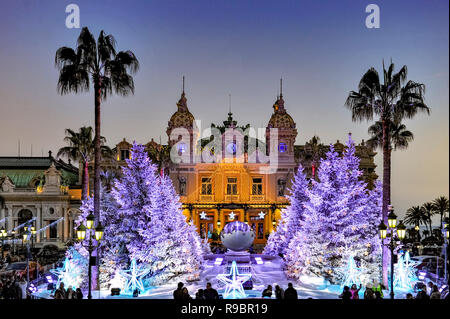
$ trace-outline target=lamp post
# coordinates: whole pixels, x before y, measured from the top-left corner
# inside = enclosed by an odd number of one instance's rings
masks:
[[[30,281],[29,267],[30,251],[30,244],[29,242],[31,238],[32,234],[30,229],[28,228],[30,227],[25,226],[24,229],[23,238],[23,242],[26,243],[27,254],[26,255],[26,262],[27,268],[26,266],[27,272],[27,282],[26,293],[28,294],[29,285]]]
[[[394,300],[394,250],[396,247],[396,243],[394,237],[394,230],[396,227],[397,237],[400,240],[404,240],[406,232],[406,228],[401,221],[397,226],[397,217],[394,213],[393,207],[390,204],[388,207],[390,211],[388,215],[388,224],[390,231],[390,242],[387,244],[384,243],[384,239],[386,239],[387,235],[387,227],[382,220],[379,226],[379,231],[382,241],[385,246],[389,247],[391,255],[391,262],[390,283],[390,298]]]
[[[7,233],[5,229],[4,228],[3,226],[0,230],[0,235],[2,242],[2,250],[1,259],[3,262],[4,254],[4,244],[6,236],[7,238]]]
[[[94,216],[92,213],[87,216],[86,221],[86,227],[82,223],[77,229],[77,237],[81,244],[87,249],[89,253],[88,274],[88,299],[92,299],[91,287],[92,275],[91,269],[92,265],[91,258],[92,260],[92,253],[95,248],[99,247],[101,241],[103,237],[104,229],[99,221],[98,224],[94,231]],[[87,232],[89,240],[87,245],[82,244],[86,237]],[[96,244],[93,243],[92,238],[92,230],[95,236]]]
[[[449,230],[449,219],[447,218],[445,218],[443,222],[443,227],[444,247],[445,262],[444,267],[444,277],[446,281],[447,279],[447,285],[448,283],[447,263],[448,255],[448,250]]]
[[[12,255],[16,255],[16,248],[15,239],[16,231],[14,229],[11,231],[12,245],[13,243],[12,250]]]

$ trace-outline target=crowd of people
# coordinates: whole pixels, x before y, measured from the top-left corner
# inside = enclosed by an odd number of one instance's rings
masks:
[[[278,285],[275,286],[275,299],[281,300],[282,299],[287,299],[285,300],[294,299],[298,299],[298,294],[292,283],[288,283],[288,288],[285,290]],[[272,290],[272,286],[268,285],[266,289],[263,290],[262,295],[263,298],[272,298],[273,293]]]
[[[74,290],[70,285],[66,290],[63,282],[61,282],[59,286],[55,291],[53,295],[52,295],[54,299],[83,299],[83,294],[80,288],[76,288],[76,290]]]
[[[195,299],[204,300],[210,300],[221,299],[216,289],[213,288],[209,281],[206,285],[206,289],[198,289],[195,295]],[[298,299],[298,295],[292,283],[288,283],[288,287],[285,291],[278,285],[275,286],[275,299]],[[173,298],[176,300],[187,300],[192,299],[187,289],[182,282],[178,282],[177,288],[173,293]],[[272,298],[272,286],[268,284],[268,287],[264,290],[262,294],[262,298]]]
[[[218,290],[213,289],[211,283],[208,282],[206,285],[206,289],[200,289],[196,292],[195,297],[195,299],[206,300],[212,300],[219,299],[219,295],[217,291]],[[187,300],[192,299],[187,289],[182,282],[179,282],[177,288],[173,293],[173,298],[176,300]]]
[[[27,282],[25,277],[14,274],[7,276],[3,276],[0,280],[0,299],[27,299],[26,287],[27,289]]]
[[[423,284],[420,288],[415,297],[414,297],[412,293],[406,293],[406,299],[441,299],[441,294],[437,285],[436,285],[429,281],[428,286]],[[376,299],[383,299],[383,289],[386,289],[382,284],[378,284],[376,287],[368,286],[365,289],[363,297],[365,300]],[[354,284],[350,287],[345,285],[342,292],[338,297],[344,300],[359,299],[359,292],[363,285],[358,286]]]

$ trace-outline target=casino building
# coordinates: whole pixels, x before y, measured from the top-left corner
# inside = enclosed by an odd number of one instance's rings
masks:
[[[195,127],[195,117],[189,110],[185,90],[176,104],[177,109],[169,119],[166,132],[168,137],[168,145],[160,145],[152,139],[146,146],[150,156],[164,168],[165,173],[169,174],[180,197],[186,217],[196,225],[202,238],[212,238],[214,233],[219,233],[225,224],[237,220],[248,223],[255,231],[256,235],[254,243],[255,248],[263,247],[271,231],[275,228],[282,209],[289,205],[286,195],[300,163],[309,178],[316,178],[316,171],[320,157],[324,155],[329,147],[323,144],[314,136],[306,145],[294,145],[298,133],[295,122],[286,110],[282,92],[273,105],[273,112],[266,126],[265,141],[256,141],[257,146],[279,153],[275,172],[266,173],[262,170],[271,163],[249,160],[252,155],[249,151],[252,140],[247,136],[239,136],[240,132],[249,128],[251,124],[239,125],[230,111],[226,120],[221,124],[211,124],[211,128],[219,130],[222,135],[222,142],[211,147],[211,139],[199,139]],[[376,179],[374,159],[375,153],[362,142],[356,148],[364,178],[371,188]],[[115,153],[114,160],[103,161],[102,166],[106,169],[119,170],[129,156],[132,145],[124,139],[113,149]],[[193,144],[198,140],[197,150],[219,154],[219,159],[214,162],[192,161],[196,151]],[[189,152],[187,157],[192,160],[176,164],[164,158],[173,147],[177,147],[178,153]],[[183,128],[189,134],[191,145],[184,145],[175,134],[175,139],[170,139],[171,134],[178,128]],[[270,128],[278,129],[277,141],[271,143]],[[241,131],[235,131],[232,139],[224,137],[228,129],[241,129]],[[342,152],[345,146],[338,141],[334,145],[337,152]],[[236,152],[239,148],[243,152]],[[220,152],[216,151],[221,146]]]
[[[183,89],[175,111],[169,119],[167,129],[168,143],[162,145],[152,140],[145,145],[150,157],[170,176],[180,197],[186,218],[197,226],[201,237],[213,239],[227,223],[237,220],[248,223],[256,232],[254,244],[256,249],[263,247],[271,231],[275,228],[281,212],[289,203],[286,196],[293,177],[300,163],[309,178],[315,178],[320,159],[329,148],[314,137],[304,145],[294,145],[298,133],[295,121],[288,113],[282,92],[273,105],[273,111],[262,138],[257,139],[243,133],[250,128],[250,124],[239,125],[230,110],[227,119],[220,124],[211,124],[211,128],[219,132],[221,143],[214,144],[217,139],[199,139],[194,115],[189,111],[186,94]],[[52,243],[62,246],[74,236],[73,222],[80,212],[82,164],[78,168],[69,163],[53,158],[50,151],[48,157],[0,157],[0,227],[4,226],[10,232],[28,220],[33,219],[37,229],[45,228],[37,234],[36,245]],[[374,159],[375,153],[362,141],[356,148],[364,178],[371,188],[376,179]],[[131,144],[124,139],[113,148],[114,156],[101,162],[102,169],[120,172],[120,168],[130,156]],[[199,152],[208,152],[215,157],[215,162],[192,161]],[[170,159],[170,151],[174,149],[191,160],[174,163]],[[277,153],[277,162],[273,171],[267,171],[274,163],[262,159],[269,151]],[[189,144],[184,144],[177,135],[177,129],[184,129],[189,138]],[[338,141],[334,145],[337,152],[342,152],[345,146]],[[92,190],[93,162],[90,166],[90,190]],[[254,156],[254,146],[258,146],[263,152]],[[274,139],[270,132],[277,128],[278,137]],[[232,136],[227,135],[231,129]]]

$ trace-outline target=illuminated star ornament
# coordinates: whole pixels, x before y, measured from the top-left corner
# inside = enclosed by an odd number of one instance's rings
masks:
[[[56,276],[58,277],[58,279],[56,285],[58,288],[61,282],[63,282],[64,283],[66,287],[71,286],[74,288],[78,288],[80,283],[80,276],[81,274],[79,270],[74,267],[70,260],[66,257],[61,268],[51,269],[50,272]]]
[[[137,288],[141,293],[145,291],[144,286],[142,282],[142,277],[143,277],[148,274],[150,270],[149,268],[139,267],[137,266],[136,261],[135,259],[132,259],[130,267],[130,269],[126,270],[121,270],[120,273],[126,280],[125,286],[124,287],[124,291],[129,293],[133,293]]]
[[[238,268],[235,260],[234,262],[233,260],[229,274],[219,274],[216,278],[221,282],[225,284],[225,291],[223,295],[224,299],[238,299],[246,297],[242,284],[249,280],[251,278],[251,274],[239,274]]]
[[[232,211],[229,215],[229,219],[232,220],[234,220],[235,216],[235,213],[233,212]]]
[[[261,211],[259,214],[258,213],[260,219],[264,219],[265,215],[265,213]]]
[[[206,219],[207,217],[205,212],[203,211],[199,214],[201,220],[202,219]]]

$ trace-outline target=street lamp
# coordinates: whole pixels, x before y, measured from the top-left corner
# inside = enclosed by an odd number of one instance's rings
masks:
[[[2,252],[1,257],[2,261],[4,257],[4,250],[5,240],[7,236],[7,232],[5,230],[3,226],[0,230],[0,235],[2,242]]]
[[[390,230],[390,242],[387,244],[382,244],[390,248],[391,256],[391,266],[390,281],[391,285],[390,290],[390,295],[391,299],[394,299],[394,277],[393,279],[394,271],[394,251],[396,244],[394,238],[394,230],[396,227],[397,238],[400,240],[404,240],[406,233],[406,228],[402,221],[397,225],[397,216],[394,214],[392,206],[389,206],[390,212],[388,216],[388,223]],[[383,243],[387,236],[387,227],[382,221],[379,226],[379,233]]]
[[[12,255],[16,255],[16,250],[15,239],[16,231],[13,229],[11,232],[12,241],[13,245],[12,250]]]
[[[447,268],[448,250],[449,230],[449,222],[448,218],[445,218],[443,222],[443,229],[442,229],[444,240],[444,254],[445,258],[444,271],[444,277],[448,282],[447,273]]]
[[[24,229],[23,238],[23,242],[26,243],[27,251],[26,260],[27,268],[26,266],[27,272],[27,282],[26,293],[28,293],[29,286],[30,280],[29,268],[30,250],[30,246],[29,242],[32,236],[31,230],[27,227],[25,225]]]
[[[94,217],[91,213],[86,219],[86,228],[82,223],[77,229],[77,237],[81,244],[87,249],[89,253],[88,276],[88,299],[92,299],[91,288],[92,275],[91,271],[92,263],[91,258],[92,260],[92,253],[95,248],[99,247],[101,241],[104,233],[104,229],[99,221],[97,228],[93,229],[94,221]],[[83,242],[86,238],[86,234],[90,237],[87,245],[83,244]],[[93,244],[92,235],[95,235],[96,244]],[[93,230],[94,234],[92,234]]]

